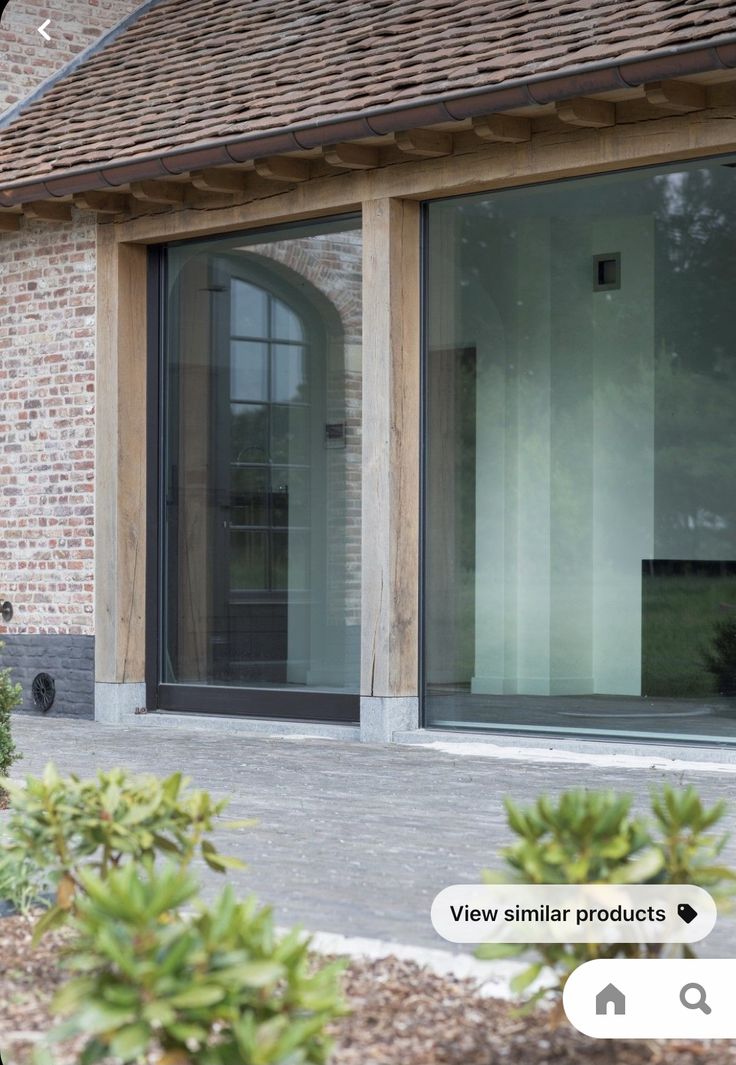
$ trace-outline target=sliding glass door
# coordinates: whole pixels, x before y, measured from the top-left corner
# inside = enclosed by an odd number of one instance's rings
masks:
[[[162,407],[161,571],[159,704],[165,707],[338,720],[357,720],[360,645],[361,243],[359,223],[353,218],[168,247],[165,254]]]
[[[425,713],[429,726],[600,733],[736,741],[736,168],[726,159],[585,179],[431,203],[427,210],[425,568]]]

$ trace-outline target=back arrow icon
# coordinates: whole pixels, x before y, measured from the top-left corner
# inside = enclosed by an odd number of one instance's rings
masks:
[[[46,32],[46,28],[50,25],[51,19],[46,19],[43,23],[38,29],[39,34],[47,41],[50,41],[50,35]]]

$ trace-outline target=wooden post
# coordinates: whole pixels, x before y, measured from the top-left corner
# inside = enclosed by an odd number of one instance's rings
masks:
[[[361,734],[365,740],[388,740],[394,731],[418,726],[419,459],[420,303],[420,210],[418,202],[385,198],[365,201],[363,213],[364,237],[363,469]]]
[[[147,249],[142,246],[117,244],[109,226],[98,229],[97,398],[95,523],[96,531],[95,570],[95,622],[96,718],[117,722],[145,704],[144,669],[145,657],[146,414],[146,355]]]

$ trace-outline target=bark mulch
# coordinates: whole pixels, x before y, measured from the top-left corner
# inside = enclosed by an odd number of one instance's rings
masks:
[[[736,1065],[736,1042],[685,1043],[597,1042],[575,1033],[565,1022],[554,1028],[543,1011],[520,1018],[507,1002],[478,996],[471,982],[438,976],[412,963],[390,958],[376,961],[352,961],[344,976],[344,988],[352,1012],[332,1027],[335,1049],[331,1065],[564,1065]],[[27,1065],[33,1043],[52,1026],[48,1002],[65,977],[57,962],[63,934],[48,934],[37,949],[31,949],[32,918],[10,917],[0,923],[0,1054],[4,1065]],[[79,1045],[57,1048],[58,1065],[76,1065]]]

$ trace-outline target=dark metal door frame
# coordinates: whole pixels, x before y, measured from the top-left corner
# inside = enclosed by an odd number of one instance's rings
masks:
[[[147,419],[146,564],[146,636],[145,659],[146,705],[149,710],[205,713],[290,720],[354,724],[359,721],[360,696],[355,694],[272,688],[169,684],[162,682],[163,592],[163,509],[166,501],[162,498],[164,434],[164,352],[165,246],[152,246],[149,250],[147,297]]]

